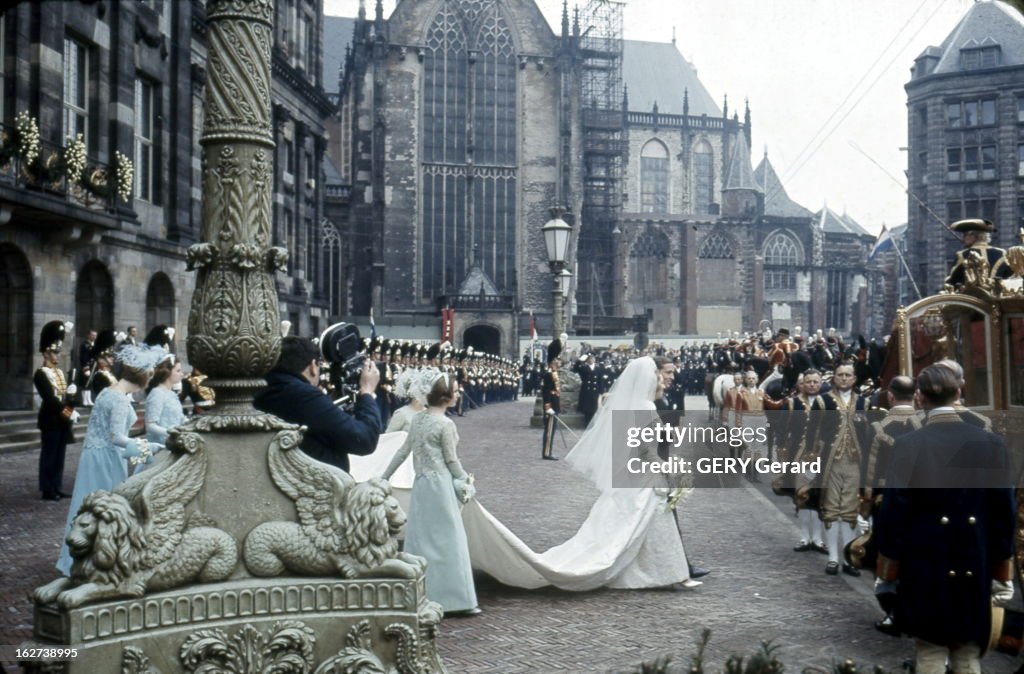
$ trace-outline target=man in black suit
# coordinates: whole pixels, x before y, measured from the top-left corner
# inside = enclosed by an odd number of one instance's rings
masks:
[[[676,367],[672,360],[664,356],[655,356],[654,361],[658,369],[659,379],[658,394],[654,401],[660,420],[666,423],[677,425],[684,414],[684,410],[677,408],[668,398],[666,394],[675,379]],[[709,574],[710,570],[700,567],[688,562],[690,579],[697,579]],[[667,443],[659,443],[657,451],[659,458],[663,461],[668,460],[670,453],[670,449]],[[677,530],[679,529],[678,510],[673,508],[673,514],[676,524]]]
[[[382,429],[380,414],[374,395],[381,376],[371,358],[366,359],[359,381],[359,388],[352,416],[341,410],[318,388],[320,372],[319,363],[320,351],[309,339],[292,336],[283,338],[279,360],[274,369],[265,376],[268,386],[256,392],[254,404],[257,409],[275,415],[288,422],[307,426],[300,448],[312,458],[349,471],[349,454],[366,455],[373,453]]]
[[[43,326],[40,336],[39,350],[43,357],[43,364],[34,374],[33,383],[41,401],[37,421],[41,434],[41,447],[39,460],[38,483],[43,500],[56,501],[71,495],[62,490],[62,483],[67,443],[71,440],[73,423],[77,420],[78,414],[73,408],[73,400],[78,388],[74,383],[70,383],[57,363],[66,331],[65,325],[59,321],[52,321]]]
[[[578,409],[584,416],[584,423],[588,426],[598,408],[599,393],[598,388],[597,373],[594,366],[595,360],[593,354],[588,354],[581,357],[576,366],[576,372],[581,379],[578,403]]]
[[[1011,573],[1016,514],[1007,449],[1000,437],[961,420],[952,407],[959,396],[959,381],[949,368],[935,365],[924,368],[917,378],[917,401],[929,413],[924,428],[901,436],[894,444],[881,515],[885,524],[879,532],[877,574],[883,581],[898,581],[896,623],[917,642],[916,674],[944,674],[947,655],[954,673],[981,671],[979,660],[989,640],[992,602],[1006,602],[1012,595]]]
[[[79,348],[77,365],[79,370],[78,380],[76,383],[81,392],[82,404],[85,406],[92,406],[92,399],[91,392],[86,385],[92,373],[93,362],[92,359],[92,350],[98,335],[95,330],[89,330],[85,341],[81,344]]]

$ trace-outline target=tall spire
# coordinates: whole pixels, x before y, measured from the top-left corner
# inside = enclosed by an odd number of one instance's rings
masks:
[[[569,19],[568,4],[567,0],[563,0],[562,11],[561,32],[561,36],[563,40],[567,39],[569,36]]]
[[[684,117],[689,115],[689,111],[688,88],[684,88],[683,112]]]
[[[752,141],[751,116],[749,103],[749,99],[745,97],[744,129],[744,134],[745,134],[748,146],[752,146]]]
[[[358,7],[357,18],[360,20],[366,20],[366,0],[359,0]]]
[[[726,93],[723,98],[723,118],[728,119],[728,99]]]
[[[384,15],[383,4],[382,0],[376,0],[375,9],[375,23],[379,26],[383,25]]]
[[[628,84],[623,84],[623,91],[622,108],[624,112],[628,111],[629,104],[628,91]]]

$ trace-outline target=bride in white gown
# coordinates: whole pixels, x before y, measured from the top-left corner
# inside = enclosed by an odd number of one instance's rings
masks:
[[[551,585],[567,590],[582,591],[603,587],[622,588],[646,588],[667,586],[681,583],[686,587],[695,587],[701,583],[689,578],[688,564],[672,511],[667,506],[667,486],[663,476],[653,475],[636,487],[612,487],[613,472],[624,470],[624,450],[613,455],[613,412],[619,412],[616,422],[644,426],[657,419],[654,401],[659,378],[653,358],[645,357],[633,360],[626,368],[588,428],[565,459],[571,467],[587,476],[601,492],[587,518],[573,537],[543,553],[536,553],[474,499],[463,508],[463,516],[473,568],[485,572],[506,585],[531,589]],[[654,447],[639,449],[639,455],[657,460]]]

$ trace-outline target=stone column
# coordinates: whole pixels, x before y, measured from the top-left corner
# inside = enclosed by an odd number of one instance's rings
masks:
[[[272,247],[271,216],[273,149],[271,118],[270,55],[274,6],[272,0],[223,0],[208,4],[209,60],[204,127],[200,142],[203,148],[203,185],[201,242],[188,249],[188,267],[199,271],[189,321],[188,360],[210,376],[209,385],[215,389],[219,414],[250,412],[253,391],[263,385],[262,375],[275,365],[280,349],[278,302],[272,274],[286,265],[287,251]]]

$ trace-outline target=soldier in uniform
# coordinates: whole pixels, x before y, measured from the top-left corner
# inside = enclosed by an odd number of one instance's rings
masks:
[[[890,381],[887,391],[889,409],[885,418],[872,424],[872,441],[868,452],[865,475],[864,508],[865,514],[872,515],[872,536],[878,541],[879,531],[886,525],[877,513],[878,507],[885,497],[886,479],[892,459],[892,448],[896,440],[906,434],[922,427],[922,421],[914,407],[915,382],[909,376],[897,376]],[[894,614],[896,598],[896,584],[876,579],[875,596],[886,615],[875,623],[876,629],[892,636],[899,636],[901,632],[894,622]]]
[[[973,280],[975,284],[979,283],[983,285],[994,279],[1010,278],[1012,271],[1007,263],[1005,250],[990,245],[991,235],[996,229],[991,221],[980,219],[967,219],[953,223],[949,229],[962,235],[963,248],[957,252],[951,271],[945,281],[945,285],[956,288],[971,280],[971,274],[978,272],[981,276]]]
[[[89,330],[86,339],[79,347],[78,360],[79,374],[77,384],[81,393],[82,405],[86,407],[92,407],[92,395],[86,384],[91,376],[93,367],[92,352],[98,334],[93,330]]]
[[[93,367],[90,379],[87,383],[94,401],[102,390],[117,383],[117,379],[111,371],[113,363],[113,350],[116,344],[116,337],[112,329],[100,332],[94,344],[92,354]]]
[[[552,451],[557,421],[555,417],[560,413],[560,385],[558,372],[560,365],[559,357],[562,350],[561,342],[556,339],[549,344],[547,357],[548,366],[541,383],[541,392],[544,414],[544,430],[542,444],[542,458],[548,460],[557,460]]]
[[[69,384],[64,372],[59,368],[58,359],[67,330],[65,324],[60,321],[51,321],[44,325],[40,333],[39,350],[43,358],[42,366],[34,373],[33,383],[41,400],[37,420],[41,435],[41,448],[39,460],[38,484],[43,500],[55,501],[71,496],[62,490],[62,483],[67,443],[72,439],[72,426],[79,416],[73,407],[73,399],[78,387],[73,383]]]
[[[1005,602],[1013,595],[1012,570],[1016,516],[1008,452],[1002,438],[961,420],[951,406],[958,394],[959,383],[950,369],[934,365],[922,369],[917,380],[917,400],[928,416],[924,427],[897,438],[880,513],[884,526],[879,530],[877,576],[884,581],[899,582],[895,615],[901,629],[916,640],[916,674],[945,674],[947,657],[954,673],[981,673],[979,658],[989,642],[992,623],[992,605]]]
[[[578,404],[578,409],[584,415],[585,425],[589,424],[597,410],[599,397],[597,375],[594,365],[594,357],[591,353],[581,357],[577,363],[575,369],[581,380]]]

